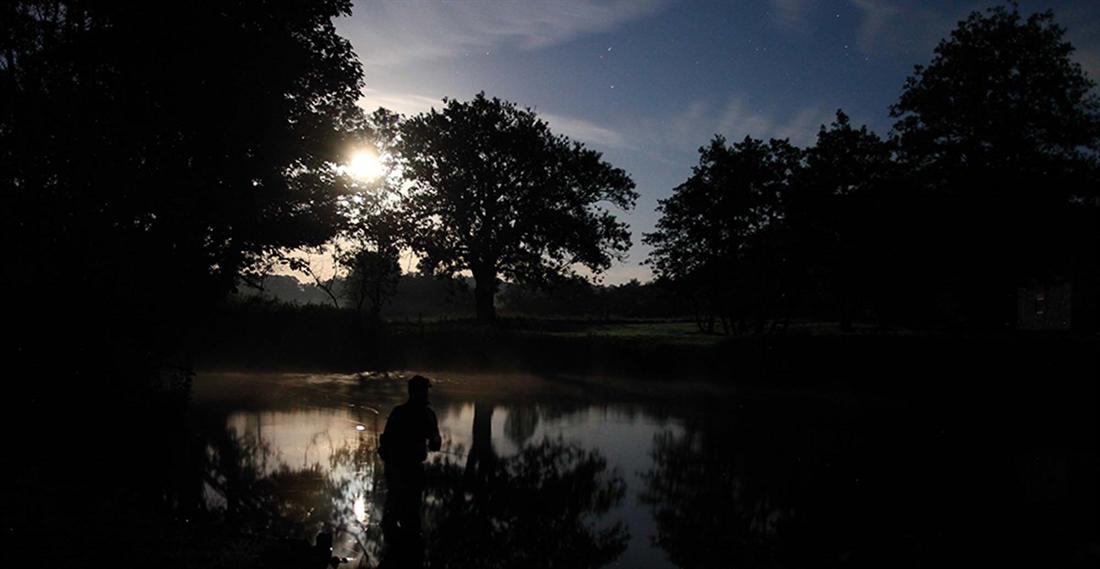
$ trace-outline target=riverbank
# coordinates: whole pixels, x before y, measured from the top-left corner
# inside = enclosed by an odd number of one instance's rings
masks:
[[[1011,396],[1015,398],[1095,398],[1100,391],[1100,336],[1062,333],[935,333],[858,329],[853,333],[841,333],[836,326],[818,323],[795,323],[786,335],[736,337],[700,334],[691,322],[659,321],[503,320],[490,327],[467,320],[368,322],[348,313],[292,308],[276,313],[247,314],[217,321],[191,339],[196,369],[341,372],[408,370],[484,373],[522,373],[542,376],[602,378],[633,382],[702,383],[730,387],[751,387],[757,390],[870,393],[906,397],[950,397],[972,399]]]

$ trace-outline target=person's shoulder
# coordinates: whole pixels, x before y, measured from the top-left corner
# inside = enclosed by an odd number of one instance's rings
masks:
[[[407,403],[403,403],[396,406],[391,410],[389,417],[391,419],[402,416],[407,413]]]

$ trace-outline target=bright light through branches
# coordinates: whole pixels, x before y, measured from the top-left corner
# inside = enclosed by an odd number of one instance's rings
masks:
[[[380,157],[375,153],[368,151],[361,151],[354,154],[349,164],[343,168],[343,172],[359,180],[366,181],[374,180],[384,175],[384,169]]]

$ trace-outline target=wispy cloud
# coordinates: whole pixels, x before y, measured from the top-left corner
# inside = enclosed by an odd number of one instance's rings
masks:
[[[538,116],[550,125],[552,132],[565,135],[577,141],[623,149],[634,149],[628,141],[629,137],[617,131],[588,121],[547,113],[538,113]]]
[[[807,146],[815,142],[817,133],[821,125],[831,123],[835,112],[818,105],[799,108],[789,115],[779,115],[751,106],[741,96],[731,96],[724,105],[717,105],[705,100],[696,101],[681,111],[663,119],[650,119],[641,123],[639,138],[647,141],[647,147],[658,155],[694,153],[698,148],[705,145],[717,134],[723,135],[731,142],[737,142],[748,136],[759,139],[786,138],[796,145]]]
[[[792,143],[804,147],[812,145],[816,142],[816,138],[821,126],[831,124],[835,119],[835,110],[828,110],[818,106],[802,107],[776,130],[775,138],[787,138]]]
[[[921,0],[848,0],[863,13],[857,43],[858,49],[865,54],[890,53],[897,52],[908,46],[920,50],[930,50],[938,40],[948,34],[960,15],[944,13],[943,4],[930,4]],[[940,10],[932,9],[938,6]]]
[[[555,134],[565,135],[576,141],[609,147],[624,149],[634,149],[628,136],[614,129],[593,122],[564,115],[541,112],[536,109],[537,116],[548,123]],[[434,108],[441,109],[444,105],[442,97],[430,97],[419,94],[383,91],[376,89],[367,88],[359,102],[360,107],[369,112],[382,107],[406,116],[413,116]]]
[[[356,3],[353,12],[357,17],[338,21],[342,33],[350,38],[359,55],[375,66],[396,66],[419,60],[435,60],[459,57],[472,52],[482,52],[503,46],[534,50],[564,43],[584,35],[609,31],[624,23],[654,14],[666,4],[666,0],[628,0],[530,1],[497,1],[436,2],[418,1]]]
[[[771,12],[774,20],[783,27],[795,27],[801,25],[805,20],[808,13],[814,4],[805,0],[770,0]]]
[[[734,141],[740,140],[745,136],[752,136],[756,138],[762,138],[774,133],[774,118],[766,115],[761,111],[748,109],[740,97],[731,97],[727,103],[724,110],[715,123],[717,127],[716,134],[722,134]]]
[[[371,113],[377,108],[382,107],[406,116],[415,115],[429,110],[434,107],[439,108],[443,107],[442,97],[430,97],[418,94],[395,92],[369,88],[364,88],[362,97],[359,101],[359,106]]]

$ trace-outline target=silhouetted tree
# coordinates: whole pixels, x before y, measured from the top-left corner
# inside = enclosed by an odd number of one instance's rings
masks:
[[[362,248],[355,251],[341,261],[349,270],[345,283],[344,293],[353,301],[357,310],[362,311],[364,304],[369,306],[371,315],[379,317],[383,303],[395,294],[402,270],[395,250],[385,250],[379,251]]]
[[[444,275],[469,270],[476,282],[475,295],[478,319],[484,322],[495,318],[494,298],[500,276],[512,282],[543,284],[575,273],[573,267],[579,264],[597,273],[608,268],[613,258],[621,258],[631,243],[628,228],[600,204],[604,202],[624,210],[632,208],[637,197],[633,182],[625,172],[602,161],[600,154],[550,131],[547,124],[532,111],[481,93],[469,102],[444,99],[445,107],[407,120],[401,130],[400,151],[403,174],[410,186],[408,206],[417,226],[413,232],[412,248],[421,255],[421,271]]]
[[[670,281],[697,300],[700,330],[713,332],[716,317],[735,330],[751,321],[756,333],[762,333],[767,319],[789,300],[784,288],[790,284],[786,278],[787,266],[782,197],[801,167],[801,151],[784,140],[763,141],[747,137],[741,142],[728,146],[722,136],[716,136],[707,147],[700,148],[700,160],[689,179],[675,189],[672,196],[659,202],[658,211],[662,214],[655,232],[644,236],[643,242],[654,247],[647,260],[658,278]]]
[[[1062,38],[1066,29],[1054,23],[1051,11],[1031,15],[1024,20],[1013,3],[1011,10],[1002,6],[989,9],[985,15],[975,11],[935,48],[935,55],[928,67],[917,65],[913,75],[907,79],[901,99],[891,107],[891,115],[899,119],[893,129],[901,144],[902,156],[936,183],[957,183],[959,174],[966,170],[1005,171],[1038,171],[1080,167],[1079,161],[1100,151],[1100,97],[1089,91],[1096,85],[1070,57],[1075,48]],[[1063,193],[1053,188],[1044,193]]]
[[[41,0],[7,3],[0,10],[0,100],[0,180],[6,200],[0,217],[11,262],[23,274],[9,298],[58,307],[54,317],[36,312],[34,322],[45,329],[55,325],[131,331],[133,338],[144,342],[150,326],[175,331],[192,308],[233,288],[238,278],[266,254],[278,249],[325,242],[337,227],[336,197],[341,185],[334,166],[344,161],[344,133],[360,112],[356,105],[362,83],[361,67],[349,43],[334,32],[333,17],[350,14],[350,0],[270,4],[265,2],[141,4]]]
[[[335,165],[343,162],[347,125],[356,117],[363,72],[350,44],[335,33],[333,18],[350,12],[350,0],[320,0],[316,2],[147,3],[43,0],[0,4],[0,191],[4,196],[0,224],[9,267],[18,267],[19,277],[5,279],[3,318],[16,335],[0,349],[16,378],[37,372],[49,382],[1,382],[0,411],[13,425],[50,413],[64,414],[66,421],[44,426],[43,437],[60,437],[76,423],[91,432],[110,433],[115,424],[151,425],[150,417],[169,412],[150,404],[160,387],[152,378],[180,347],[184,334],[267,253],[280,248],[323,243],[335,231],[340,184]],[[155,460],[162,432],[142,429],[142,438],[131,437],[123,461],[104,459],[108,444],[75,444],[71,452],[28,455],[32,472],[63,472],[63,464],[81,464],[81,477],[111,480],[87,499],[108,502],[121,495],[161,492],[134,482]],[[183,355],[170,361],[184,367],[189,363]]]
[[[910,168],[925,194],[918,210],[910,213],[932,229],[924,237],[923,257],[937,259],[934,268],[947,296],[946,303],[963,322],[1002,325],[1015,316],[1015,288],[1021,278],[1067,268],[1072,257],[1095,254],[1095,228],[1079,222],[1081,207],[1097,207],[1097,158],[1100,153],[1100,98],[1092,90],[1095,84],[1070,57],[1074,48],[1063,38],[1065,29],[1055,24],[1050,11],[1023,18],[1014,4],[972,14],[938,45],[930,65],[916,67],[891,115],[898,119],[893,129],[903,162]]]

